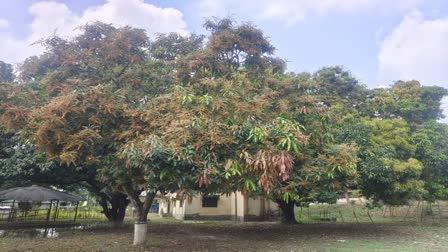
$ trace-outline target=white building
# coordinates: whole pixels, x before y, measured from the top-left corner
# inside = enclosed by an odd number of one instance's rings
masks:
[[[176,194],[172,194],[159,198],[159,216],[172,216],[178,219],[188,220],[199,219],[232,220],[246,221],[263,220],[273,220],[278,218],[279,214],[279,210],[277,204],[274,202],[261,196],[249,197],[239,192],[228,194],[203,196],[201,195],[193,197],[191,201],[176,198]]]

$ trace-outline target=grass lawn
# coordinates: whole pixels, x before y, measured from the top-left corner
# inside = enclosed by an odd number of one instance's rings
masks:
[[[318,223],[307,223],[289,226],[273,223],[200,222],[180,221],[152,216],[148,231],[148,240],[145,245],[136,247],[131,245],[133,235],[132,224],[127,224],[121,228],[113,228],[101,226],[92,229],[61,232],[57,238],[31,238],[4,236],[0,238],[0,251],[174,251],[178,252],[183,251],[448,251],[448,222],[434,221],[421,223],[416,221],[393,221],[374,223],[361,222],[357,223],[342,223],[338,222]]]

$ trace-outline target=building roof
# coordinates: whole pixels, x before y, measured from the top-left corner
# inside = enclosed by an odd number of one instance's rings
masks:
[[[21,187],[13,188],[1,191],[0,192],[0,201],[5,200],[28,201],[37,202],[57,200],[61,201],[70,202],[78,202],[82,200],[81,198],[70,194],[51,189],[35,185],[27,187]]]

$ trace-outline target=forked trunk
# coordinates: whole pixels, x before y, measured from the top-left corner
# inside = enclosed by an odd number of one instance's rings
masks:
[[[114,194],[107,195],[105,194],[101,196],[99,202],[103,210],[104,211],[102,211],[107,218],[110,222],[114,223],[114,226],[120,226],[123,222],[125,217],[127,205],[129,204],[129,200],[127,199],[127,195],[122,193],[112,193]]]
[[[114,226],[121,226],[125,218],[127,205],[129,204],[129,200],[127,199],[127,195],[120,193],[115,194],[112,197],[111,219],[110,219],[114,224]]]
[[[143,203],[139,198],[140,192],[134,191],[128,187],[123,187],[127,194],[130,198],[133,205],[135,209],[136,219],[134,226],[134,238],[133,245],[141,245],[145,243],[147,234],[147,217],[154,198],[156,194],[155,192],[148,192]]]
[[[294,201],[289,201],[287,202],[283,200],[277,200],[277,203],[282,212],[282,223],[287,224],[296,224],[298,223],[296,220],[294,211],[295,203]]]
[[[99,203],[102,208],[102,212],[110,222],[114,223],[114,225],[121,225],[125,217],[127,205],[131,202],[127,198],[126,194],[119,192],[112,192],[108,189],[106,193],[102,190],[108,186],[102,184],[95,180],[87,181],[85,181],[87,182],[82,184],[91,192],[96,195]]]

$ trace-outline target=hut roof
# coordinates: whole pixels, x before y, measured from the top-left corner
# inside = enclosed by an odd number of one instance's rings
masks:
[[[81,198],[70,194],[51,189],[35,185],[27,187],[21,187],[13,188],[1,191],[0,192],[0,201],[3,200],[29,201],[36,202],[49,201],[56,200],[70,202],[78,202],[82,200]]]

